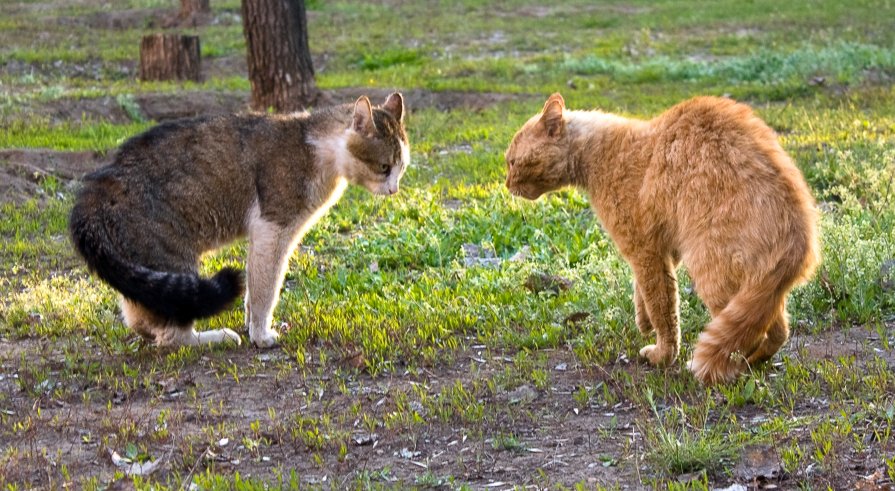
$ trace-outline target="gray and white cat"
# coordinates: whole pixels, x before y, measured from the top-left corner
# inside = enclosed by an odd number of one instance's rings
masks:
[[[388,195],[398,192],[399,181],[409,162],[409,146],[403,122],[404,104],[400,93],[392,93],[381,107],[373,107],[366,96],[348,104],[306,113],[278,115],[247,114],[189,119],[161,124],[124,142],[112,163],[86,176],[70,217],[70,232],[74,244],[91,271],[121,293],[125,324],[158,345],[193,345],[231,340],[239,344],[241,338],[229,328],[197,332],[192,325],[196,319],[212,316],[227,308],[246,288],[245,319],[251,341],[260,348],[276,345],[278,334],[271,326],[273,313],[291,253],[306,231],[338,200],[349,182],[364,187],[375,194]],[[225,268],[209,279],[198,276],[200,255],[242,237],[248,237],[247,281],[237,269]]]

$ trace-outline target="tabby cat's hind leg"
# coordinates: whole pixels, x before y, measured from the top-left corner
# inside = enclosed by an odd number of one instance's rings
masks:
[[[121,304],[125,324],[148,340],[152,341],[159,346],[174,346],[212,344],[229,341],[241,345],[241,338],[233,331],[227,328],[197,332],[192,325],[186,326],[180,326],[160,317],[139,304],[122,297]]]
[[[124,321],[127,326],[148,341],[155,342],[155,334],[163,323],[161,319],[150,311],[139,304],[129,300],[122,296],[120,298],[120,304]]]

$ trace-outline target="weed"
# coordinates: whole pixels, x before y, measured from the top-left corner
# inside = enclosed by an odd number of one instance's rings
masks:
[[[731,460],[736,454],[736,446],[719,426],[709,427],[704,424],[691,431],[688,419],[682,415],[678,420],[674,410],[664,416],[660,415],[651,390],[647,389],[644,395],[655,419],[640,424],[641,430],[648,445],[650,459],[658,469],[671,475],[676,475],[701,470],[711,471],[719,469],[725,460]]]
[[[526,451],[528,447],[515,436],[511,434],[507,435],[500,434],[492,438],[491,444],[494,449],[500,450],[504,450],[521,453]]]

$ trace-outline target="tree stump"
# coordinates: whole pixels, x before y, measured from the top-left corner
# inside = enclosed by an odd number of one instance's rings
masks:
[[[142,37],[140,53],[140,69],[139,76],[142,81],[157,80],[200,80],[200,44],[198,36],[194,36],[170,34],[154,34]]]

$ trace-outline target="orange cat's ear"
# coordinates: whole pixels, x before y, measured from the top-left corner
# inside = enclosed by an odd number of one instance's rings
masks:
[[[564,99],[560,93],[556,92],[557,93],[554,93],[550,96],[545,104],[545,108],[544,109],[546,110],[548,104],[555,101],[559,102],[562,108],[565,108],[565,103]]]
[[[372,108],[370,101],[366,96],[360,96],[355,103],[352,126],[355,131],[362,134],[367,134],[372,133],[375,128],[373,119]]]
[[[564,100],[559,93],[555,93],[549,98],[545,104],[540,121],[544,126],[549,136],[553,137],[557,137],[561,135],[564,129],[563,111],[565,106]]]

